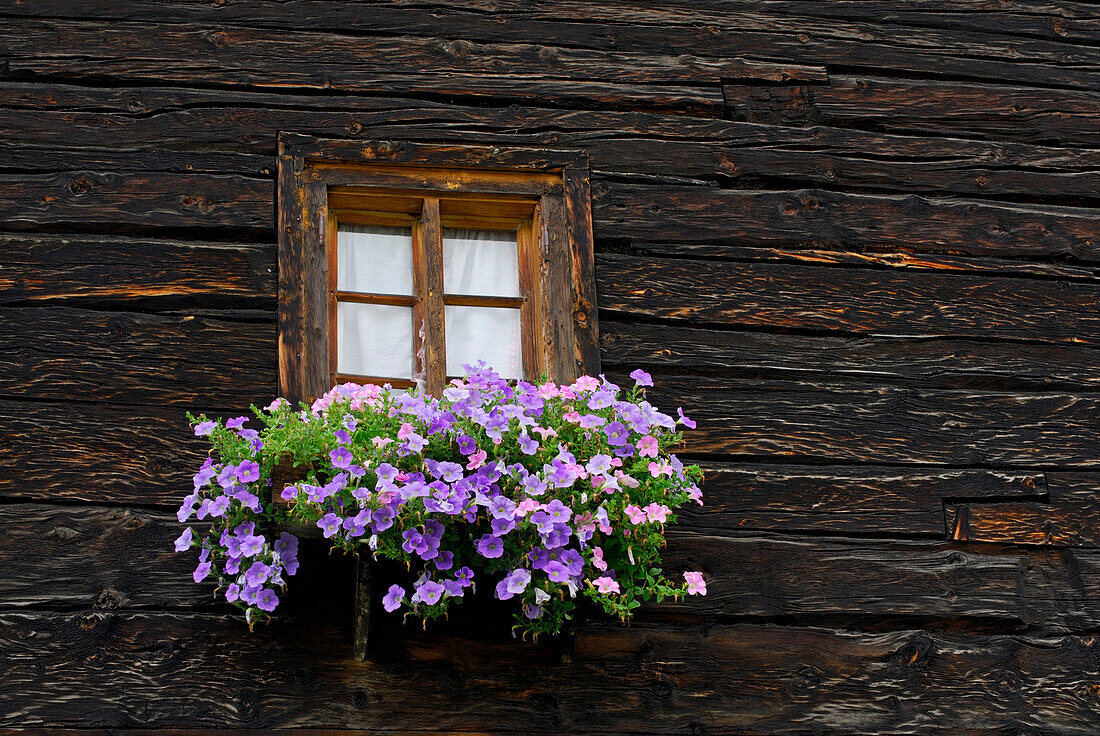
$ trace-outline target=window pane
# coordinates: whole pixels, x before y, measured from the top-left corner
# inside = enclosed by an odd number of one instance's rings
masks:
[[[412,228],[403,228],[338,224],[337,244],[337,289],[343,291],[405,295],[413,295]]]
[[[520,378],[522,373],[521,323],[519,309],[458,306],[445,306],[447,375],[464,375],[463,364],[472,364],[482,359],[504,378]]]
[[[509,230],[481,230],[444,228],[443,233],[443,250],[444,290],[447,294],[521,297],[519,286],[517,242],[516,232]]]
[[[409,307],[345,302],[337,302],[337,371],[341,373],[388,378],[412,378],[414,372],[413,361],[413,309]]]

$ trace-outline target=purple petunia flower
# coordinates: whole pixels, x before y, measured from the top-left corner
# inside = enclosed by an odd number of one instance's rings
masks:
[[[484,557],[491,559],[502,557],[503,552],[503,542],[500,538],[490,534],[486,534],[479,539],[477,543],[478,552]]]
[[[431,580],[427,580],[414,586],[415,590],[411,600],[415,603],[422,602],[432,606],[439,601],[445,592],[445,588],[440,584]]]
[[[560,583],[567,582],[570,578],[567,566],[558,561],[551,561],[545,567],[545,571],[549,579],[553,582]]]
[[[228,587],[225,593],[225,598],[227,602],[231,603],[235,602],[239,599],[241,590],[240,585],[236,583],[231,583]]]
[[[262,610],[269,612],[274,611],[278,605],[279,600],[275,592],[269,589],[263,589],[256,598],[256,605]]]
[[[265,539],[262,535],[248,535],[240,539],[240,549],[242,556],[249,557],[254,557],[262,552]]]
[[[609,445],[613,447],[622,447],[627,443],[630,433],[626,426],[618,421],[613,421],[604,427],[603,431],[607,439]]]
[[[245,581],[248,586],[257,587],[263,585],[269,578],[272,572],[272,568],[261,561],[255,561],[245,573]]]
[[[248,421],[248,417],[244,416],[240,416],[235,418],[228,420],[225,425],[227,429],[232,429],[234,430],[241,429],[246,422]]]
[[[219,473],[217,479],[219,484],[223,489],[231,487],[237,483],[236,471],[237,467],[233,465],[225,465]]]
[[[630,378],[634,380],[637,386],[642,387],[649,387],[653,386],[652,376],[646,372],[640,369],[637,369],[630,374]]]
[[[207,436],[211,434],[218,424],[213,421],[204,421],[195,426],[194,433],[197,436]]]
[[[212,561],[203,561],[198,564],[193,573],[194,582],[198,583],[203,581],[211,572],[212,565]]]
[[[224,516],[230,505],[230,496],[223,495],[209,502],[207,509],[207,513],[211,516],[216,517],[220,517]]]
[[[564,504],[559,499],[555,499],[545,506],[545,512],[554,523],[567,523],[573,516],[571,509]]]
[[[259,464],[253,461],[245,460],[236,468],[236,475],[238,480],[243,483],[253,482],[259,479],[260,475],[259,468]]]
[[[395,584],[389,588],[387,593],[383,598],[383,607],[388,612],[392,612],[401,606],[407,592],[399,585]]]
[[[531,573],[525,569],[521,568],[517,568],[510,573],[505,579],[506,587],[509,592],[515,595],[522,593],[527,587],[531,580]]]
[[[192,546],[193,536],[193,532],[190,527],[186,527],[183,533],[174,541],[174,548],[177,553],[188,549]]]
[[[341,528],[342,520],[339,516],[334,513],[330,512],[316,522],[317,527],[322,529],[324,538],[331,538],[337,534]]]
[[[474,572],[468,567],[463,567],[455,572],[455,579],[464,587],[468,587],[473,585]]]
[[[677,410],[679,418],[679,422],[683,424],[688,428],[695,429],[697,425],[696,422],[685,415],[682,408],[678,407]]]
[[[341,429],[336,431],[334,435],[337,440],[340,444],[347,444],[350,442],[351,438],[347,431]]]
[[[353,458],[353,454],[343,447],[333,450],[329,453],[332,464],[335,468],[346,469],[351,465]]]
[[[527,455],[533,455],[538,451],[539,445],[538,441],[532,438],[525,432],[518,436],[518,443],[522,452]]]

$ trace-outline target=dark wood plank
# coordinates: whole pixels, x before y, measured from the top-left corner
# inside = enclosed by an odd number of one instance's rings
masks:
[[[107,8],[102,0],[81,13],[82,17],[162,21],[165,17],[198,21],[197,27],[208,29],[219,23],[298,31],[304,29],[331,31],[330,37],[342,42],[344,34],[409,34],[434,37],[442,31],[451,37],[471,40],[571,45],[593,50],[678,55],[689,49],[705,57],[731,58],[745,55],[798,63],[829,64],[865,71],[891,69],[924,75],[932,74],[1095,89],[1096,63],[1088,47],[1097,41],[1095,25],[1087,9],[1077,21],[1071,11],[1037,14],[1001,13],[1002,19],[966,6],[943,13],[929,13],[927,8],[892,8],[879,2],[838,12],[820,11],[820,4],[693,3],[689,14],[677,3],[592,4],[573,1],[549,3],[535,7],[518,3],[434,3],[432,15],[397,3],[372,4],[369,12],[352,2],[325,2],[319,10],[316,3],[290,2],[277,19],[252,2],[206,8],[197,3],[184,11],[166,12],[163,2],[144,2],[125,9]],[[49,11],[50,3],[36,15],[75,16],[70,9]],[[206,39],[210,45],[229,44],[234,36]],[[944,15],[955,18],[953,25],[936,20]],[[968,26],[972,19],[981,31]]]
[[[900,133],[984,137],[996,139],[1059,145],[1096,146],[1100,141],[1100,133],[1094,123],[1100,99],[1094,91],[1030,88],[923,79],[901,79],[833,74],[828,85],[768,86],[741,84],[723,86],[732,119],[772,125],[797,126],[823,125]]]
[[[605,249],[611,252],[626,250],[633,253],[663,256],[707,258],[746,261],[763,261],[812,265],[851,266],[893,269],[901,271],[944,271],[961,274],[981,274],[1100,282],[1100,271],[1086,263],[1075,263],[1063,261],[1030,261],[1005,258],[946,253],[916,253],[881,251],[862,252],[821,249],[790,249],[779,247],[758,247],[728,243],[686,242],[652,242],[635,240],[624,246],[605,244]]]
[[[655,258],[601,254],[597,258],[597,284],[600,308],[625,316],[681,320],[695,324],[764,328],[774,330],[832,331],[848,333],[935,337],[942,336],[1023,339],[1069,344],[1100,342],[1099,285],[1027,279],[782,265]]]
[[[840,387],[823,383],[771,380],[667,377],[649,392],[655,404],[670,409],[682,404],[687,414],[698,421],[698,428],[685,435],[686,451],[734,456],[738,459],[773,457],[794,463],[805,460],[887,464],[1006,466],[1040,468],[1061,466],[1083,468],[1100,466],[1100,448],[1094,439],[1100,426],[1100,398],[1063,393],[1017,393],[965,390],[931,390],[882,386]],[[612,380],[629,385],[627,376],[609,371]]]
[[[802,465],[703,462],[705,506],[686,505],[678,512],[680,528],[686,531],[716,535],[740,531],[764,531],[900,538],[946,538],[943,503],[945,499],[1017,499],[1022,502],[1044,500],[1046,491],[1043,473],[1035,471],[1005,471],[935,468]]]
[[[133,300],[185,303],[208,306],[218,303],[269,309],[274,305],[277,275],[274,246],[129,238],[120,236],[0,234],[0,245],[4,266],[0,271],[0,303],[31,302],[54,303],[66,300],[77,300],[87,303]]]
[[[592,221],[589,168],[586,162],[584,166],[567,169],[564,174],[566,191],[565,204],[568,226],[570,272],[571,276],[568,289],[571,294],[571,315],[572,321],[574,368],[577,374],[594,376],[600,374],[600,358],[597,293],[594,260],[594,241]]]
[[[543,77],[640,83],[720,83],[725,79],[826,80],[823,67],[742,59],[732,53],[719,58],[650,49],[647,53],[585,49],[570,45],[503,44],[416,37],[346,36],[299,31],[248,30],[233,26],[127,23],[101,23],[61,20],[9,20],[6,38],[11,74],[55,77],[189,82],[198,77],[212,84],[379,91],[364,70],[377,68],[378,60],[384,57],[386,73],[415,75],[459,73]],[[57,53],[59,48],[82,48],[80,57]]]
[[[1100,241],[1096,236],[1100,216],[1095,210],[1052,206],[1003,205],[946,198],[855,194],[820,190],[774,191],[728,190],[703,187],[662,187],[601,183],[592,188],[596,238],[722,243],[775,247],[919,253],[958,253],[1025,258],[1074,258],[1092,262],[1100,258]]]
[[[610,370],[628,373],[639,365],[659,374],[718,373],[730,378],[811,377],[822,380],[912,384],[941,388],[1095,391],[1100,388],[1100,354],[1094,347],[1076,344],[1017,344],[968,339],[875,336],[844,337],[693,328],[680,325],[647,324],[604,319],[600,336],[604,365]]]
[[[505,721],[512,732],[590,731],[594,722],[614,732],[678,733],[691,728],[747,734],[803,734],[812,730],[891,734],[938,731],[987,736],[1025,729],[1053,735],[1087,733],[1100,725],[1092,700],[1080,694],[1090,681],[1096,645],[1092,637],[1025,637],[977,636],[914,630],[869,634],[833,630],[740,624],[698,628],[589,626],[580,630],[570,662],[520,643],[449,638],[442,642],[412,631],[390,638],[391,659],[359,663],[350,657],[341,624],[328,618],[311,621],[304,636],[300,625],[265,628],[254,634],[218,615],[88,612],[75,614],[7,613],[0,631],[7,664],[1,676],[7,695],[0,707],[0,722],[7,726],[221,728],[323,727],[385,729],[400,721],[403,730],[497,730]],[[1020,683],[1043,683],[1021,691]]]
[[[237,175],[191,174],[161,172],[76,172],[50,174],[9,175],[0,182],[0,216],[8,230],[53,229],[86,229],[90,227],[117,226],[146,230],[157,228],[193,228],[200,232],[214,229],[234,231],[269,237],[273,229],[273,187],[271,182]]]
[[[1100,547],[1100,473],[1066,473],[1050,472],[1047,477],[1050,494],[1047,501],[984,503],[978,499],[947,505],[948,525],[953,538],[959,541],[1005,543],[1027,545],[1050,545],[1062,547]]]
[[[905,542],[755,536],[703,535],[693,532],[690,524],[672,528],[664,563],[667,570],[701,569],[708,580],[709,596],[650,608],[646,615],[749,616],[811,621],[816,618],[919,617],[929,620],[957,620],[984,627],[1023,626],[1062,628],[1085,625],[1098,615],[1070,581],[1069,561],[1043,552],[970,550],[942,542]],[[50,608],[194,607],[213,604],[212,585],[194,585],[189,574],[197,554],[174,555],[171,542],[182,530],[173,515],[98,506],[60,507],[37,504],[0,505],[0,529],[4,530],[0,559],[11,570],[0,583],[3,606]],[[328,578],[329,557],[323,554],[303,561],[302,574],[288,581],[296,596],[313,578]],[[332,581],[350,595],[353,579]]]
[[[28,399],[100,401],[181,406],[246,406],[254,402],[264,406],[276,395],[276,331],[274,323],[232,322],[191,315],[165,316],[51,307],[47,308],[9,308],[0,310],[0,395]]]
[[[201,463],[210,446],[192,435],[182,408],[160,409],[17,401],[0,401],[0,436],[5,437],[5,451],[0,457],[0,499],[58,499],[104,503],[155,504],[175,506],[191,486],[190,478]]]
[[[704,141],[634,139],[624,136],[591,140],[584,145],[596,170],[603,172],[673,175],[720,180],[724,186],[754,185],[842,187],[882,192],[901,191],[1031,199],[1056,194],[1059,204],[1094,202],[1100,183],[1100,154],[1095,151],[936,137],[914,137],[823,127],[808,129],[753,126],[742,130],[730,125],[730,140]]]
[[[25,141],[17,142],[0,142],[0,169],[20,174],[61,172],[86,170],[98,172],[113,171],[170,171],[184,173],[206,173],[237,174],[266,179],[274,178],[274,169],[271,157],[260,154],[225,151],[179,151],[163,148],[139,148],[131,150],[82,148],[67,148],[37,145]]]

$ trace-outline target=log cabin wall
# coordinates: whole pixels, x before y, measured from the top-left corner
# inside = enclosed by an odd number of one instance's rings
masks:
[[[551,0],[313,1],[7,0],[0,2],[0,381],[0,730],[22,733],[422,732],[459,731],[745,734],[1094,734],[1100,732],[1100,310],[1100,150],[1100,19],[1095,6],[1069,2],[897,0],[817,3],[798,0]],[[704,570],[710,596],[644,611],[632,627],[585,621],[564,652],[462,631],[421,634],[389,623],[382,653],[362,664],[350,657],[350,565],[308,549],[282,621],[251,634],[190,577],[193,555],[173,555],[174,511],[204,450],[183,420],[186,409],[228,414],[275,395],[274,149],[280,130],[328,136],[582,149],[590,155],[603,365],[613,379],[640,365],[656,375],[655,400],[699,419],[684,453],[707,468],[706,507],[686,513],[669,540],[668,568]]]

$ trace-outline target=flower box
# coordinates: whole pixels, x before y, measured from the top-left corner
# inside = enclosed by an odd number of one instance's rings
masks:
[[[675,509],[687,501],[701,502],[699,468],[682,464],[670,450],[681,439],[680,428],[695,426],[680,410],[678,420],[659,411],[644,398],[649,375],[636,370],[634,387],[625,392],[603,378],[583,377],[569,385],[509,383],[481,366],[447,387],[439,398],[352,383],[337,387],[309,406],[293,407],[281,399],[255,413],[262,430],[248,428],[246,416],[221,423],[195,417],[196,433],[211,437],[215,453],[195,475],[195,489],[180,508],[181,523],[193,514],[214,522],[206,537],[197,541],[189,528],[177,542],[177,549],[200,548],[196,582],[214,574],[228,601],[242,609],[249,624],[269,618],[279,603],[277,593],[297,569],[297,537],[321,534],[337,548],[359,553],[356,650],[364,655],[371,612],[371,558],[395,560],[414,574],[410,585],[383,579],[382,608],[428,622],[445,616],[479,582],[514,607],[514,630],[534,635],[557,634],[571,621],[578,601],[586,601],[625,621],[646,600],[706,592],[700,573],[687,572],[681,584],[667,578],[659,566],[665,526],[675,522]]]

